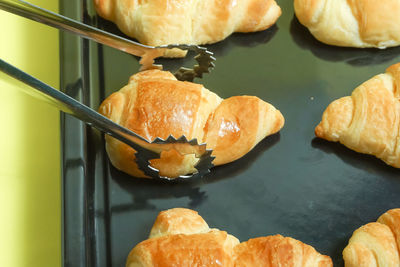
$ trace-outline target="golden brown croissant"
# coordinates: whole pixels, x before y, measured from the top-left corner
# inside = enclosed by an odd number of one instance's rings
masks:
[[[400,209],[391,209],[380,217],[377,222],[366,224],[355,231],[349,241],[349,243],[343,251],[343,256],[346,267],[368,267],[372,266],[381,267],[396,267],[400,266],[399,247],[400,249]]]
[[[131,250],[127,260],[127,267],[141,266],[145,267],[156,266],[221,266],[232,267],[236,266],[259,267],[267,266],[272,267],[286,266],[291,267],[327,267],[333,265],[330,257],[321,255],[312,247],[297,240],[279,235],[257,238],[241,243],[235,237],[217,229],[210,229],[202,217],[192,210],[180,208],[176,208],[161,212],[158,216],[148,239],[140,243]]]
[[[221,41],[233,32],[251,32],[264,30],[273,25],[281,14],[281,10],[274,0],[187,0],[183,1],[177,0],[149,0],[145,1],[129,0],[94,0],[95,6],[99,15],[106,19],[114,22],[126,34],[139,40],[141,43],[155,46],[169,44],[207,44]],[[167,56],[184,56],[181,50],[168,53]]]
[[[282,114],[271,105],[254,96],[236,96],[224,100],[208,90],[199,84],[178,81],[171,73],[157,70],[151,70],[137,73],[131,77],[128,85],[110,96],[101,104],[99,111],[108,118],[151,141],[158,137],[166,139],[170,134],[177,138],[184,135],[189,139],[196,138],[201,142],[207,143],[207,148],[213,149],[214,164],[219,165],[234,161],[247,153],[259,142],[267,136],[277,132],[283,127],[284,121]],[[106,148],[111,161],[116,168],[136,177],[145,177],[134,161],[134,150],[128,146],[111,137],[106,136]],[[162,159],[152,161],[152,166],[160,170],[160,174],[170,177],[187,174],[194,171],[194,166],[198,160],[194,155],[181,156],[178,152],[172,150],[162,154]]]
[[[273,236],[261,237],[252,239],[241,243],[234,248],[235,267],[258,266],[278,267],[282,266],[299,267],[324,267],[333,266],[331,258],[317,252],[314,248],[295,239],[288,237],[284,237],[280,235],[275,235]]]
[[[356,47],[364,48],[371,47],[385,48],[400,45],[400,0],[294,0],[294,4],[296,16],[303,25],[308,28],[315,38],[324,43],[337,46]]]
[[[323,114],[322,121],[315,129],[316,136],[331,141],[340,142],[349,148],[359,152],[374,155],[384,161],[388,164],[397,168],[400,168],[400,137],[399,133],[400,111],[400,63],[388,68],[385,74],[378,75],[367,81],[355,89],[351,96],[344,97],[334,101],[328,107]]]

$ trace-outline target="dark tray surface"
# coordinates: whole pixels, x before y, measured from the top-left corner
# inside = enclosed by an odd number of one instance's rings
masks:
[[[266,31],[252,34],[235,34],[220,43],[208,46],[217,56],[216,68],[203,79],[197,81],[224,98],[234,95],[255,95],[272,104],[282,112],[286,122],[281,132],[265,139],[243,158],[233,163],[214,168],[205,179],[182,183],[163,184],[153,181],[132,178],[110,166],[104,150],[104,141],[98,132],[84,127],[74,119],[67,116],[64,121],[64,264],[74,266],[89,262],[97,266],[123,266],[129,252],[134,245],[147,238],[150,229],[159,211],[175,207],[187,207],[198,211],[212,227],[225,230],[244,241],[253,237],[277,234],[293,237],[315,247],[319,252],[331,256],[336,266],[343,266],[341,253],[353,231],[365,223],[374,221],[386,210],[400,206],[400,171],[386,165],[374,157],[356,153],[339,144],[328,142],[314,137],[314,128],[318,123],[326,106],[335,99],[350,94],[355,87],[400,60],[400,47],[383,50],[367,49],[362,50],[326,46],[316,41],[294,17],[292,1],[278,1],[284,12],[277,25]],[[64,40],[64,67],[62,87],[68,92],[94,108],[107,96],[127,83],[129,76],[138,71],[138,58],[89,42],[68,42],[68,35]],[[75,14],[86,10],[84,18],[93,13],[90,1],[80,7],[72,1],[62,1],[66,13]],[[188,59],[162,61],[167,66],[191,63]],[[99,19],[100,27],[119,33],[115,26]],[[67,72],[77,65],[76,75]],[[77,50],[83,57],[70,57]]]

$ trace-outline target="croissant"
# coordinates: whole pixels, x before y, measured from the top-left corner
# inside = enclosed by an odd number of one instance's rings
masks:
[[[315,136],[331,141],[340,142],[349,148],[358,152],[374,155],[393,167],[400,168],[400,144],[399,140],[400,104],[400,63],[388,68],[385,74],[378,75],[367,81],[355,89],[351,96],[341,98],[332,102],[324,112],[321,123],[315,128]]]
[[[333,266],[330,257],[321,255],[312,247],[297,240],[279,235],[255,238],[241,244],[238,239],[224,231],[209,228],[207,224],[199,214],[192,210],[181,208],[175,208],[160,212],[151,230],[149,238],[135,246],[129,254],[126,265],[127,267],[140,266],[221,266],[232,267],[236,266],[259,267],[265,266],[272,267],[286,266],[291,267],[322,267]]]
[[[170,72],[155,70],[149,70],[133,75],[130,79],[129,84],[119,91],[109,96],[100,106],[99,112],[119,124],[135,132],[150,141],[158,137],[166,139],[170,134],[177,138],[184,135],[189,139],[196,138],[201,142],[207,143],[207,149],[213,149],[214,165],[219,165],[231,162],[243,156],[265,137],[277,132],[283,127],[284,121],[282,114],[271,105],[254,96],[235,96],[224,100],[199,84],[178,81]],[[198,160],[193,154],[183,156],[174,150],[161,153],[161,159],[151,160],[152,166],[160,170],[160,174],[169,177],[175,177],[194,172],[194,166]],[[118,169],[137,177],[145,177],[133,160],[135,151],[125,144],[109,136],[106,136],[106,149],[112,164]]]
[[[368,267],[372,266],[381,267],[396,267],[400,266],[399,247],[400,249],[400,209],[393,209],[388,211],[384,214],[375,222],[367,224],[361,227],[354,232],[343,252],[343,256],[346,267]]]
[[[113,21],[120,29],[123,32],[129,36],[138,39],[141,43],[154,46],[169,44],[207,44],[217,42],[222,40],[234,32],[251,32],[264,30],[273,25],[281,14],[281,10],[274,0],[187,0],[183,1],[177,0],[151,0],[143,1],[131,0],[127,1],[123,0],[93,0],[98,14],[105,19]],[[167,52],[166,56],[174,57],[185,56],[181,49]]]
[[[400,0],[294,0],[295,13],[300,23],[307,27],[313,36],[320,41],[330,45],[365,48],[369,47],[384,48],[400,45]]]

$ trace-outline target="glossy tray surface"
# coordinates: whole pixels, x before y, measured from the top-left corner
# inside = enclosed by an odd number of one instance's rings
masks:
[[[335,99],[351,94],[355,87],[400,60],[400,48],[381,50],[372,49],[362,50],[326,46],[315,40],[294,16],[292,1],[277,1],[284,11],[276,26],[266,31],[252,34],[235,34],[220,43],[208,46],[217,56],[216,68],[198,82],[224,98],[235,95],[255,95],[272,104],[282,112],[286,122],[281,132],[265,139],[243,158],[230,164],[212,169],[212,173],[201,180],[168,184],[129,177],[111,166],[105,153],[103,136],[96,131],[84,126],[72,117],[65,116],[62,123],[63,140],[64,266],[124,266],[129,251],[138,243],[146,238],[159,211],[175,207],[187,207],[198,211],[210,226],[228,231],[243,241],[254,237],[277,234],[293,237],[315,247],[319,252],[331,256],[335,266],[343,266],[341,254],[353,231],[365,223],[374,221],[388,209],[400,207],[400,171],[387,165],[374,157],[356,153],[341,145],[314,138],[314,128],[319,122],[326,106]],[[122,52],[77,38],[68,34],[61,34],[62,78],[61,86],[63,90],[96,110],[103,99],[126,84],[130,76],[139,70],[138,59]],[[121,35],[113,24],[96,17],[91,2],[61,0],[63,14]],[[169,68],[192,62],[185,59],[160,61]]]

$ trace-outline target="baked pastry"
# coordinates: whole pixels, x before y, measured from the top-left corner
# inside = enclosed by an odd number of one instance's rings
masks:
[[[393,167],[400,168],[400,137],[399,133],[400,111],[400,63],[388,68],[385,74],[378,75],[365,82],[354,90],[351,96],[347,96],[334,101],[328,107],[323,114],[321,123],[315,128],[316,136],[330,141],[339,142],[343,144],[347,147],[358,152],[374,155]]]
[[[181,208],[177,208],[160,212],[153,227],[149,238],[135,246],[129,254],[126,265],[128,267],[141,266],[145,267],[156,266],[218,266],[235,267],[244,266],[248,267],[255,266],[260,267],[264,266],[277,267],[282,266],[295,267],[322,267],[333,266],[330,257],[319,254],[314,248],[297,240],[279,235],[251,239],[246,242],[240,243],[238,239],[224,231],[209,228],[206,222],[195,211]]]
[[[316,251],[313,247],[303,243],[295,239],[288,237],[284,237],[280,235],[273,235],[275,236],[270,236],[255,238],[241,243],[234,248],[235,267],[243,267],[252,266],[256,267],[260,266],[277,267],[286,266],[295,267],[326,267],[333,266],[331,258],[328,256],[322,255]]]
[[[343,251],[343,256],[346,267],[368,267],[372,266],[381,267],[395,267],[400,266],[400,259],[399,255],[400,251],[400,209],[392,209],[384,214],[375,222],[364,225],[355,231],[349,241],[349,243]]]
[[[112,120],[151,141],[158,137],[166,139],[170,134],[177,138],[184,135],[189,139],[197,138],[199,142],[207,142],[207,148],[213,149],[214,165],[219,165],[231,162],[243,156],[265,137],[277,132],[283,127],[284,121],[282,114],[271,105],[254,96],[235,96],[224,100],[219,97],[199,84],[178,81],[170,72],[155,70],[148,70],[136,74],[131,77],[128,85],[110,96],[100,105],[99,112]],[[152,166],[160,170],[160,174],[169,177],[174,177],[194,172],[194,166],[198,160],[193,154],[183,156],[174,150],[161,153],[161,159],[151,161]],[[117,168],[133,176],[140,177],[146,176],[138,168],[134,160],[134,150],[125,144],[109,136],[106,136],[106,149],[113,165]]]
[[[313,36],[320,41],[330,45],[365,48],[370,47],[383,48],[396,46],[400,45],[400,0],[294,0],[295,13],[300,23],[307,27]]]
[[[150,0],[146,1],[104,0],[93,0],[98,14],[102,17],[115,23],[120,29],[124,33],[139,40],[143,44],[155,46],[170,44],[207,44],[217,42],[222,40],[234,32],[252,32],[264,30],[273,25],[281,14],[281,9],[274,0],[187,0],[183,1],[173,0]],[[168,51],[166,56],[177,57],[181,57],[186,54],[180,50]]]

